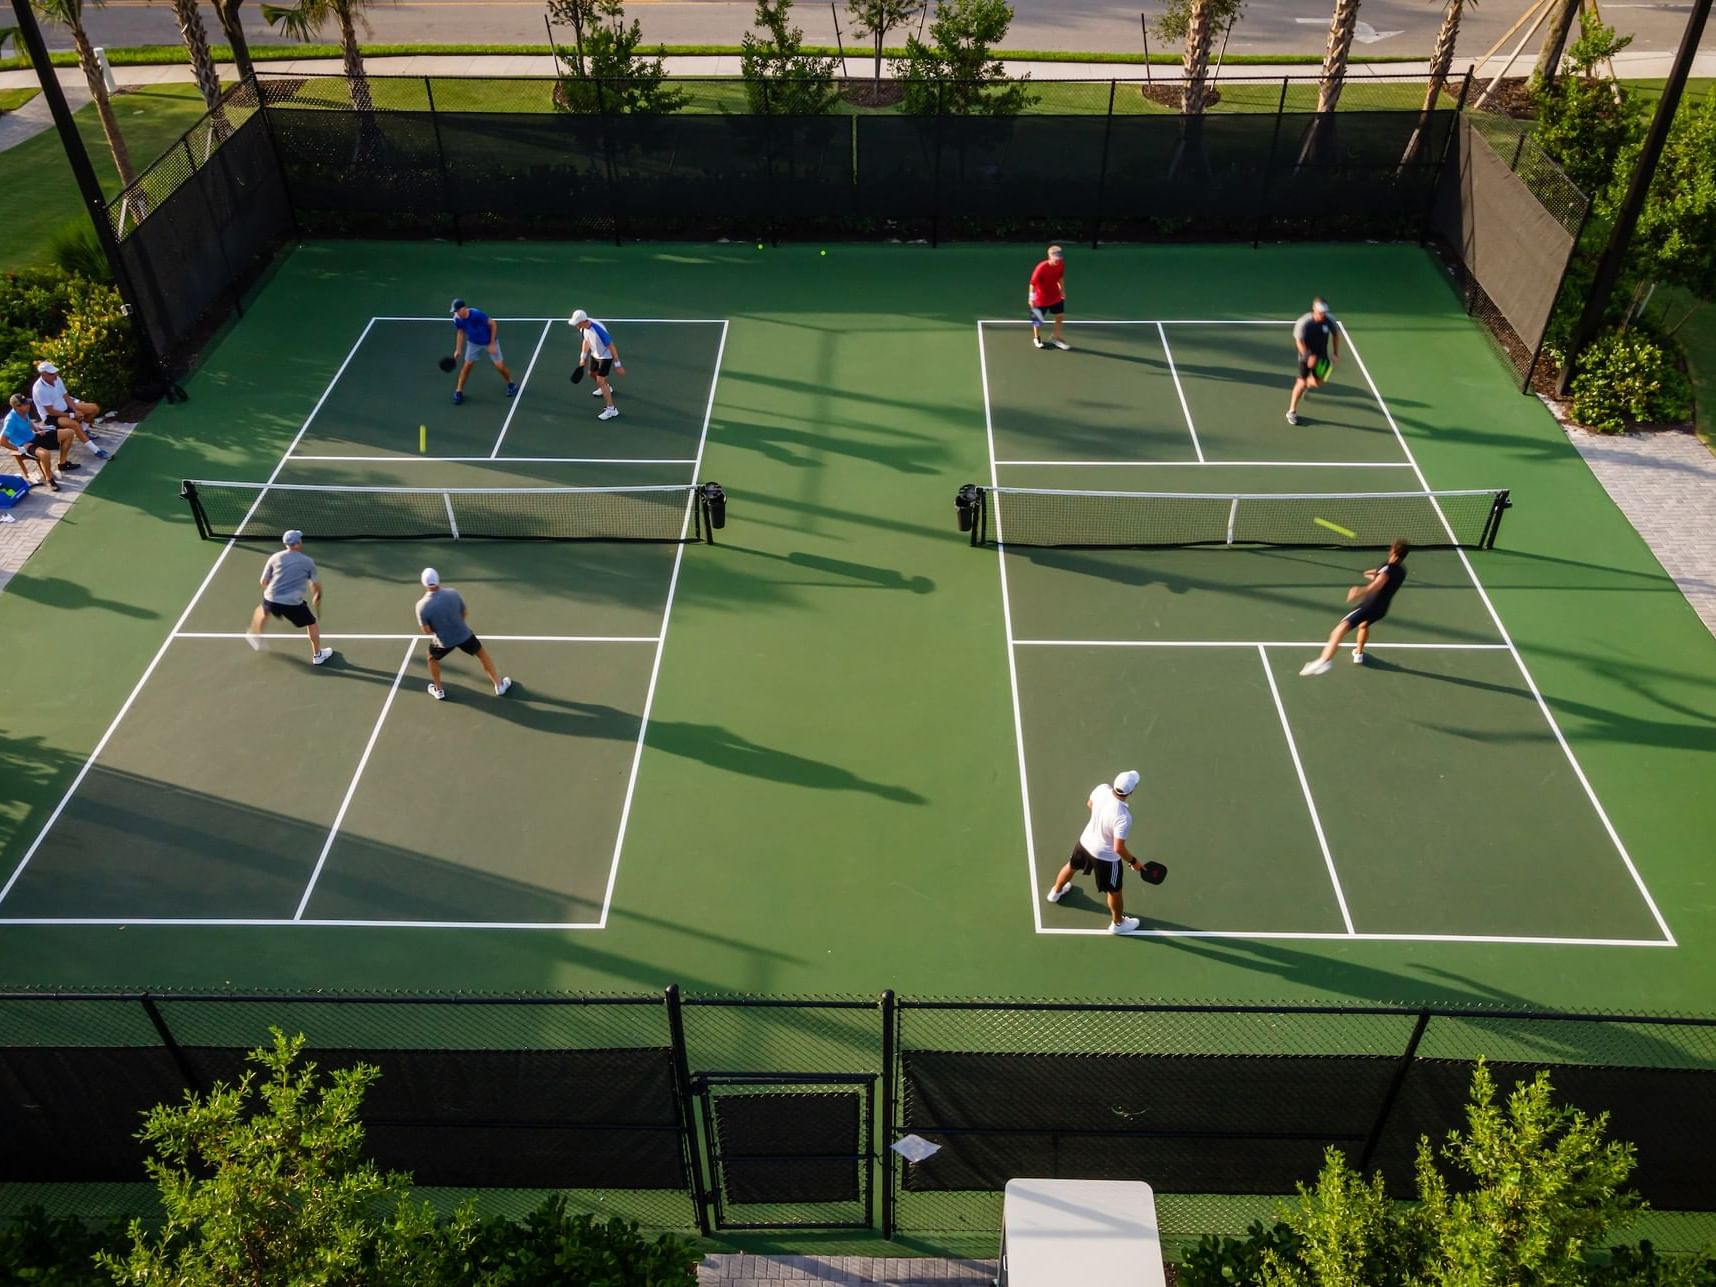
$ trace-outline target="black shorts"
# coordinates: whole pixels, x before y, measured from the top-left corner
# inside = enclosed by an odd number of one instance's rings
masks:
[[[587,361],[587,368],[590,374],[594,376],[598,375],[605,378],[611,374],[614,362],[613,357],[603,358],[597,358],[592,355]]]
[[[314,624],[318,621],[307,603],[282,604],[264,599],[262,607],[268,615],[281,619],[298,628],[306,628]]]
[[[1098,892],[1103,894],[1120,892],[1123,878],[1123,867],[1120,859],[1110,860],[1096,859],[1080,844],[1076,844],[1067,861],[1075,873],[1087,872],[1094,875]]]
[[[49,428],[36,432],[33,442],[34,448],[42,450],[59,450],[59,436],[57,428]]]
[[[434,660],[440,661],[455,650],[464,652],[468,655],[475,656],[482,651],[483,645],[477,636],[473,635],[461,643],[451,646],[445,646],[431,641],[428,651],[429,657]]]
[[[1314,366],[1320,361],[1326,360],[1326,356],[1312,352],[1299,355],[1297,367],[1298,378],[1303,379],[1315,378]]]
[[[1387,616],[1387,605],[1368,605],[1362,604],[1349,612],[1343,619],[1344,624],[1355,628],[1362,624],[1375,624]]]

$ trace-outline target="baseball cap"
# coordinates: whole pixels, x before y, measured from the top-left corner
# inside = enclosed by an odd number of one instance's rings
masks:
[[[40,373],[47,374],[56,374],[59,370],[53,362],[45,361],[38,364],[37,368]]]
[[[455,314],[461,309],[467,307],[466,301],[461,298],[456,298],[452,301],[451,308],[451,312]]]
[[[440,580],[437,570],[431,567],[425,567],[420,574],[420,582],[425,588],[439,586]]]
[[[576,309],[572,314],[568,320],[568,324],[575,326],[580,323],[588,320],[588,315],[586,311],[582,309]]]
[[[304,535],[302,531],[298,529],[289,529],[282,534],[282,545],[289,546],[302,543],[304,539]]]
[[[1113,790],[1120,795],[1130,795],[1137,787],[1141,779],[1140,773],[1135,770],[1128,770],[1118,775],[1113,782]]]
[[[1319,297],[1313,299],[1312,305],[1313,311],[1327,312],[1329,308],[1327,301]]]

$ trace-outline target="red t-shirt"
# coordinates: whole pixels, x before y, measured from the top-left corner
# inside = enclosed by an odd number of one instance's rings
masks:
[[[1064,261],[1045,259],[1036,266],[1030,278],[1030,298],[1033,306],[1046,307],[1064,300],[1063,282],[1065,271]]]

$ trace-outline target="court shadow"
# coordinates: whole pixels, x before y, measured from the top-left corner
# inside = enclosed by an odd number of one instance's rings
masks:
[[[946,445],[929,438],[873,425],[820,418],[814,431],[757,421],[737,421],[725,417],[718,427],[711,426],[712,437],[723,446],[752,450],[779,463],[801,468],[823,468],[824,456],[831,454],[861,460],[907,474],[933,475],[942,473],[951,453]],[[855,435],[881,433],[898,441],[876,443]]]
[[[160,619],[162,613],[138,605],[93,595],[84,585],[63,578],[32,576],[26,572],[11,579],[6,585],[6,592],[52,607],[70,610],[94,610],[115,612],[120,615],[140,619]]]
[[[934,580],[925,576],[907,577],[896,569],[880,567],[797,551],[783,555],[746,547],[726,545],[726,551],[784,563],[810,571],[826,573],[845,581],[824,579],[789,583],[802,585],[905,590],[918,594],[929,594],[936,588]]]

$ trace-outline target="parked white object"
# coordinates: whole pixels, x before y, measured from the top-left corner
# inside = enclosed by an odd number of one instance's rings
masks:
[[[998,1287],[1166,1287],[1153,1191],[1147,1182],[1133,1181],[1014,1179],[1005,1188]]]

